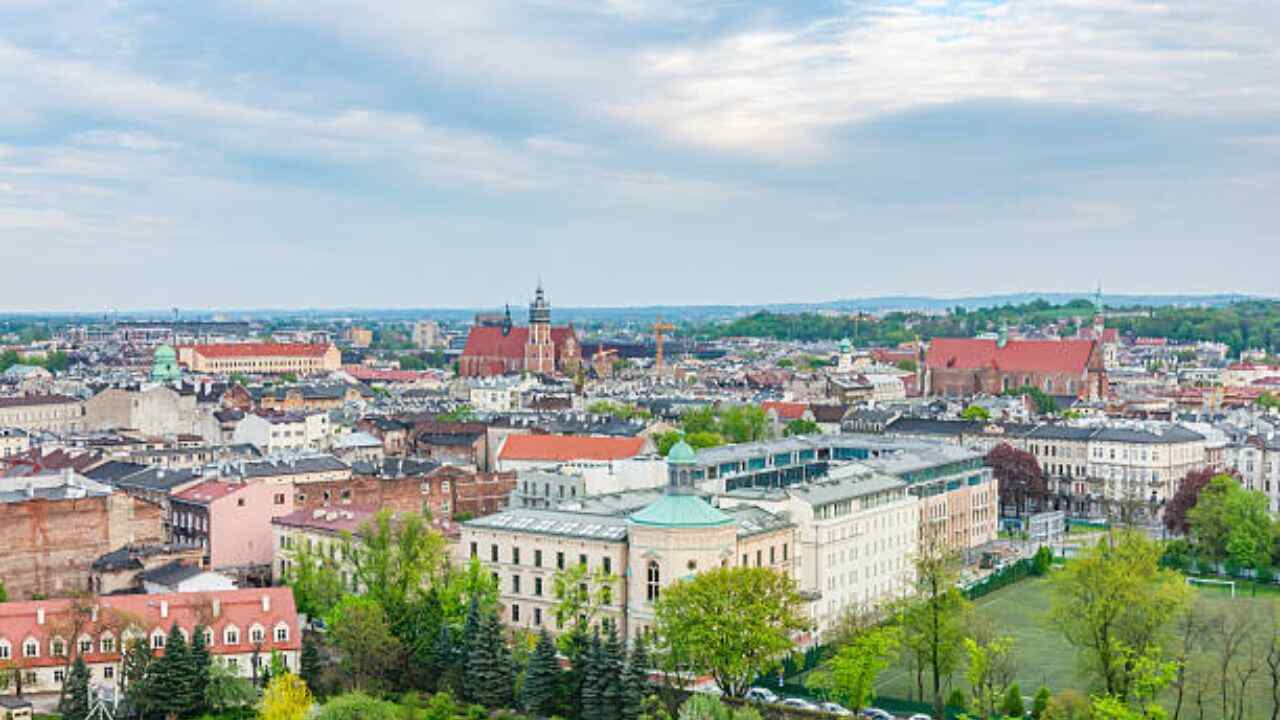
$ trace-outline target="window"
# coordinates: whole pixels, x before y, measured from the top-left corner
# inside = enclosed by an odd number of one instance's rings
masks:
[[[263,628],[255,625],[250,630],[250,642],[256,644],[261,643],[265,641],[265,632]]]
[[[756,566],[758,567],[762,566],[763,562],[763,555],[762,550],[757,550],[756,555]]]
[[[211,629],[206,627],[203,630],[202,634],[204,643],[206,647],[212,647],[214,643],[214,635]]]
[[[542,550],[534,550],[534,567],[542,567]]]
[[[603,571],[605,575],[611,574],[611,558],[607,557],[602,558],[602,565]]]
[[[657,561],[652,560],[648,563],[647,570],[647,588],[646,597],[649,602],[657,602],[660,595],[660,584],[661,578],[660,567]]]
[[[513,604],[511,607],[511,616],[513,622],[520,622],[520,606],[517,604]]]
[[[495,544],[491,544],[491,562],[495,562],[495,563],[499,561],[498,550],[498,546]]]
[[[66,655],[66,642],[60,638],[55,638],[51,643],[51,655],[58,657],[62,657]]]
[[[114,678],[114,674],[115,669],[113,665],[108,665],[103,668],[103,675],[104,679],[109,680]]]
[[[782,560],[787,562],[788,558],[788,543],[784,542],[782,546]]]
[[[474,558],[478,556],[478,546],[476,542],[470,542],[470,557]]]
[[[542,612],[541,608],[535,607],[533,613],[533,624],[536,626],[542,626]]]
[[[237,628],[232,626],[227,626],[224,631],[224,643],[228,645],[234,645],[239,644],[239,632]]]
[[[579,554],[579,564],[583,566],[588,566],[588,559],[586,554]]]
[[[0,661],[11,659],[11,645],[6,641],[0,641]]]
[[[64,682],[65,676],[64,671],[59,669],[53,672],[53,678],[55,683],[61,684]]]
[[[238,498],[237,501],[237,506],[240,507],[245,507],[245,499],[243,498]]]
[[[563,552],[557,552],[557,569],[563,570],[565,566],[565,557]]]
[[[91,653],[93,650],[94,644],[92,639],[86,636],[81,638],[78,643],[78,650],[81,655],[85,655]]]
[[[275,641],[279,643],[287,642],[289,638],[289,627],[283,623],[276,626],[274,633]]]
[[[276,493],[274,496],[273,501],[275,505],[285,505],[285,494],[281,493]]]
[[[520,575],[513,575],[511,579],[511,583],[512,593],[516,594],[520,593]]]
[[[776,556],[775,558],[776,547],[771,545],[769,555],[769,561],[771,565],[776,564]]]
[[[542,596],[543,592],[543,579],[540,577],[535,577],[534,584],[534,595],[540,597]]]
[[[151,645],[153,649],[163,649],[165,645],[166,636],[158,630],[151,635]]]
[[[520,554],[519,547],[512,546],[512,564],[516,565],[520,564]]]

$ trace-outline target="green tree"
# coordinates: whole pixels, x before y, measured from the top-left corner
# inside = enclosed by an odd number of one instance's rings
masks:
[[[0,603],[7,602],[8,598],[7,591],[3,579],[0,579]]]
[[[1246,489],[1233,477],[1224,474],[1213,477],[1200,493],[1194,506],[1186,513],[1190,535],[1200,556],[1215,563],[1227,562],[1236,567],[1258,569],[1269,566],[1273,545],[1273,532],[1268,500],[1264,494]]]
[[[318,698],[324,695],[321,691],[322,659],[318,645],[312,634],[308,633],[303,636],[300,664],[300,676],[304,681],[313,695]]]
[[[803,419],[795,419],[787,423],[784,427],[784,436],[798,436],[816,434],[822,432],[819,426],[815,421]]]
[[[604,653],[598,627],[593,630],[587,650],[584,656],[584,671],[580,693],[581,717],[585,719],[603,718],[606,713],[605,701],[603,697],[604,675]]]
[[[159,659],[154,661],[149,669],[146,683],[149,696],[148,706],[163,717],[180,717],[190,713],[203,698],[196,698],[188,645],[180,628],[174,622],[165,641],[164,653]]]
[[[311,617],[323,617],[337,604],[346,591],[339,572],[336,558],[328,558],[306,546],[300,546],[294,550],[289,569],[284,576],[284,582],[292,589],[298,611]],[[344,547],[341,552],[345,553],[349,551],[349,544],[344,541]]]
[[[1175,616],[1184,610],[1190,599],[1189,591],[1179,574],[1159,567],[1161,551],[1158,544],[1139,532],[1123,530],[1101,540],[1083,556],[1068,564],[1053,576],[1051,622],[1078,651],[1084,666],[1097,680],[1106,694],[1127,701],[1134,689],[1137,680],[1135,658],[1157,654],[1162,633]]]
[[[393,634],[384,608],[370,597],[348,596],[333,610],[329,636],[340,657],[339,664],[347,687],[360,691],[381,690],[390,686],[394,669],[401,666],[403,649],[400,642]]]
[[[409,607],[425,590],[429,581],[439,577],[443,571],[446,545],[443,536],[428,525],[422,516],[411,514],[397,516],[388,510],[383,510],[358,530],[359,543],[352,543],[351,555],[354,562],[356,578],[368,596],[381,605],[394,625],[400,621]]]
[[[591,628],[602,609],[612,604],[619,578],[611,573],[606,573],[601,566],[592,572],[585,563],[578,563],[557,571],[553,577],[553,594],[555,601],[553,612],[559,628],[570,632],[579,625]]]
[[[624,681],[625,663],[625,652],[615,622],[606,621],[601,653],[599,657],[600,665],[599,681],[602,706],[601,720],[619,720],[625,693]]]
[[[936,717],[941,717],[944,705],[944,684],[956,668],[963,648],[961,639],[966,633],[966,620],[971,606],[957,588],[961,563],[958,553],[948,545],[941,531],[922,533],[915,560],[914,597],[902,606],[900,614],[904,645],[913,656],[917,674],[917,687],[924,698],[923,675],[925,670],[929,671],[932,686],[930,696]]]
[[[210,666],[203,703],[210,713],[227,714],[252,706],[258,697],[257,691],[249,681],[239,676],[236,671],[221,663],[214,663]]]
[[[470,651],[466,673],[465,685],[468,701],[490,708],[508,708],[513,702],[514,667],[510,651],[504,639],[500,620],[494,611],[480,619],[476,640],[470,643]]]
[[[329,700],[312,716],[312,720],[399,720],[404,717],[399,706],[391,702],[357,692],[337,696]]]
[[[563,674],[559,664],[555,644],[544,627],[539,634],[538,642],[527,668],[521,694],[522,704],[528,713],[537,718],[549,718],[557,711],[561,683]]]
[[[122,674],[124,695],[127,706],[142,715],[148,715],[151,711],[151,700],[152,694],[148,683],[151,667],[155,661],[153,650],[144,638],[135,638],[128,641],[122,663]]]
[[[90,677],[89,670],[82,656],[77,654],[71,670],[64,684],[62,696],[58,706],[58,711],[61,716],[62,720],[86,720],[89,714],[90,706]]]
[[[1008,718],[1022,718],[1025,713],[1025,708],[1019,685],[1015,683],[1009,685],[1005,693],[1001,707],[1001,712]]]
[[[1042,720],[1050,703],[1052,694],[1049,688],[1045,686],[1041,686],[1034,695],[1032,709],[1031,711],[1033,720]]]
[[[857,635],[849,642],[843,645],[829,661],[811,674],[807,682],[810,687],[826,691],[851,710],[857,713],[874,701],[876,679],[893,661],[899,648],[901,631],[895,626],[881,626],[869,629]]]
[[[206,641],[207,627],[201,624],[197,624],[194,629],[191,645],[186,659],[184,670],[189,679],[191,704],[188,709],[188,713],[195,714],[201,713],[206,709],[205,700],[208,688],[212,660]]]
[[[665,652],[677,654],[692,672],[711,675],[723,692],[734,697],[741,697],[756,677],[774,665],[793,645],[793,635],[810,627],[804,612],[804,602],[793,579],[767,568],[755,567],[720,567],[703,572],[664,588],[655,610],[657,630]]]
[[[991,418],[990,413],[988,409],[979,405],[970,405],[961,412],[961,418],[969,421],[984,422],[989,422]]]
[[[980,717],[991,717],[1010,684],[1014,669],[1014,642],[1011,636],[997,636],[993,631],[976,633],[977,637],[964,637],[963,642],[967,657],[965,675],[971,689],[971,702],[974,713]]]
[[[651,663],[643,634],[634,641],[626,666],[623,681],[623,695],[620,712],[621,720],[638,720],[643,714],[646,701],[649,695],[649,671]]]
[[[451,566],[447,568],[438,593],[444,622],[448,625],[460,626],[465,622],[470,606],[474,600],[478,605],[477,612],[484,613],[497,610],[499,601],[499,591],[498,584],[492,573],[486,570],[478,558],[472,557],[464,570]]]

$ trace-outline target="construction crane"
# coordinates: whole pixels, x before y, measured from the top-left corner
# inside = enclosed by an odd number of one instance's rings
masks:
[[[665,322],[659,317],[652,327],[654,333],[656,353],[655,354],[655,376],[661,377],[664,370],[664,333],[674,331],[674,325]]]

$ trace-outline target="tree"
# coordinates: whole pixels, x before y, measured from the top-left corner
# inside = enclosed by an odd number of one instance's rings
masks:
[[[635,641],[626,665],[623,682],[624,688],[620,714],[621,720],[639,720],[644,711],[644,706],[649,694],[649,674],[650,660],[644,638],[642,634]]]
[[[733,697],[741,697],[756,677],[776,663],[779,657],[793,646],[793,635],[810,627],[803,610],[804,602],[792,578],[763,567],[719,567],[677,582],[664,589],[656,607],[656,627],[665,651],[675,651],[693,672],[710,674],[722,691]]]
[[[196,697],[189,649],[184,634],[175,622],[171,627],[165,642],[163,655],[152,663],[147,672],[146,684],[148,697],[147,706],[164,717],[175,718],[188,714],[204,699]]]
[[[257,699],[257,692],[250,682],[241,677],[232,669],[221,663],[214,663],[210,665],[203,703],[210,713],[225,714],[244,708],[250,707]]]
[[[1042,720],[1051,701],[1052,694],[1048,687],[1042,685],[1035,693],[1031,712],[1033,720]]]
[[[615,622],[605,621],[605,632],[600,655],[600,671],[598,675],[602,712],[599,720],[619,720],[624,694],[625,653]]]
[[[464,684],[467,700],[491,708],[510,707],[513,698],[514,668],[510,652],[503,637],[500,620],[495,612],[491,612],[480,619],[475,639],[471,642]]]
[[[319,553],[312,550],[309,545],[295,549],[288,569],[284,576],[284,583],[292,589],[298,611],[310,617],[324,617],[343,596],[346,590],[335,561],[324,557]]]
[[[0,579],[0,603],[7,602],[8,598],[7,591],[3,579]]]
[[[393,624],[398,624],[409,606],[427,587],[428,581],[439,577],[444,567],[446,545],[443,536],[428,525],[422,516],[410,514],[397,516],[388,510],[383,510],[360,528],[357,534],[360,542],[353,544],[351,551],[357,580],[368,596],[382,607]]]
[[[930,696],[935,717],[942,717],[944,679],[950,677],[958,662],[962,648],[961,639],[965,634],[965,621],[971,606],[956,586],[959,578],[960,558],[957,552],[947,544],[941,530],[922,533],[915,561],[914,597],[900,609],[900,620],[904,634],[904,645],[914,657],[917,674],[917,684],[923,698],[923,672],[927,669],[931,677],[932,691]]]
[[[527,668],[521,695],[522,704],[528,713],[538,718],[547,718],[553,715],[557,709],[562,673],[557,656],[555,644],[544,627],[539,634],[538,642]]]
[[[553,612],[559,627],[570,632],[578,626],[591,627],[602,609],[611,605],[619,577],[598,567],[593,573],[584,562],[557,570],[553,578],[553,595],[556,601]]]
[[[1025,713],[1025,708],[1020,689],[1018,685],[1015,683],[1009,685],[1005,693],[1001,707],[1001,711],[1004,716],[1008,718],[1022,718]]]
[[[1052,696],[1040,720],[1091,720],[1091,710],[1089,700],[1079,691],[1072,689],[1066,689]]]
[[[1022,386],[1002,393],[1008,396],[1013,396],[1030,397],[1037,413],[1043,415],[1051,415],[1059,413],[1059,406],[1054,398],[1038,388],[1031,386]]]
[[[603,698],[604,674],[604,664],[603,649],[598,627],[593,630],[591,639],[584,657],[584,670],[582,684],[580,692],[581,716],[585,719],[603,718],[606,713],[605,703]]]
[[[1033,455],[1025,451],[1017,449],[1006,443],[1002,443],[991,450],[984,459],[984,463],[993,469],[993,474],[998,482],[1001,509],[1011,505],[1019,516],[1026,513],[1028,500],[1042,500],[1048,494],[1048,486],[1040,465]]]
[[[825,690],[856,714],[871,703],[875,696],[874,690],[877,677],[893,662],[900,644],[900,629],[895,626],[882,626],[869,629],[841,646],[834,657],[810,675],[807,683],[810,687]]]
[[[403,716],[400,707],[394,703],[376,698],[359,692],[354,692],[332,698],[319,708],[311,720],[398,720]]]
[[[797,436],[817,434],[821,432],[819,425],[814,420],[800,419],[796,419],[788,422],[784,427],[783,435],[788,436]]]
[[[1182,478],[1174,495],[1165,505],[1163,516],[1164,526],[1170,531],[1177,534],[1187,534],[1189,530],[1187,514],[1194,507],[1201,492],[1220,472],[1212,468],[1204,468],[1190,471]]]
[[[62,696],[58,706],[58,711],[63,720],[87,720],[90,709],[90,676],[88,668],[82,656],[77,654],[70,673],[63,685]]]
[[[986,423],[990,421],[991,417],[990,411],[985,407],[978,405],[970,405],[961,412],[960,417],[965,420],[969,421]]]
[[[1228,475],[1218,475],[1201,491],[1195,505],[1187,514],[1190,537],[1201,556],[1215,563],[1228,562],[1237,567],[1258,569],[1269,565],[1272,548],[1272,525],[1268,508],[1269,502],[1264,494],[1243,488],[1236,479]]]
[[[996,635],[994,629],[989,627],[984,631],[975,633],[975,637],[964,637],[963,642],[968,659],[965,675],[970,685],[972,708],[978,717],[992,717],[1010,685],[1014,671],[1014,642],[1012,637]],[[1022,717],[1020,712],[1014,717]]]
[[[151,712],[151,694],[148,682],[151,666],[155,660],[151,645],[143,638],[135,638],[128,641],[122,664],[122,674],[124,695],[128,706],[138,713],[145,715]]]
[[[1161,635],[1171,620],[1186,608],[1191,593],[1178,573],[1159,567],[1160,546],[1138,531],[1122,530],[1101,540],[1083,556],[1068,564],[1053,576],[1051,622],[1078,651],[1085,668],[1096,677],[1106,694],[1125,701],[1130,698],[1137,680],[1135,658],[1157,654]]]
[[[340,656],[339,664],[348,687],[358,691],[378,690],[386,687],[394,669],[400,666],[403,649],[401,643],[392,633],[386,614],[381,605],[371,598],[348,596],[335,609],[329,635]]]
[[[286,673],[272,679],[265,691],[260,704],[259,713],[260,720],[304,720],[310,711],[313,701],[305,683],[294,673]]]
[[[320,692],[322,666],[322,658],[316,641],[311,634],[305,634],[303,638],[300,662],[300,675],[314,696],[318,698],[324,694]]]

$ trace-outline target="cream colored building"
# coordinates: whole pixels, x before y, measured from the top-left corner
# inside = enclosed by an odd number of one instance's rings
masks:
[[[28,433],[20,428],[12,427],[0,427],[0,459],[23,453],[30,449],[30,439]]]
[[[225,343],[223,344],[191,345],[178,347],[179,362],[187,366],[192,372],[203,373],[281,374],[292,373],[303,375],[333,372],[341,368],[341,353],[333,343],[321,344],[295,343]]]
[[[107,388],[85,402],[85,426],[87,430],[134,429],[145,435],[156,436],[180,434],[195,434],[210,442],[217,442],[220,438],[219,424],[211,414],[199,410],[195,393],[183,394],[163,384],[140,389]]]
[[[481,561],[498,578],[506,623],[519,628],[556,630],[554,580],[557,571],[584,563],[593,574],[600,572],[616,577],[601,615],[616,620],[625,638],[649,631],[654,621],[654,608],[665,587],[709,568],[735,566],[771,567],[790,576],[795,550],[795,527],[786,519],[756,507],[740,506],[720,511],[695,492],[691,474],[693,452],[681,442],[668,455],[671,476],[667,491],[638,511],[610,513],[518,508],[463,523],[461,551]]]
[[[344,589],[358,593],[365,591],[357,579],[353,546],[360,542],[355,537],[361,526],[373,519],[376,513],[373,509],[337,508],[304,509],[272,519],[273,547],[272,577],[275,584],[284,584],[293,570],[299,554],[307,554],[331,565],[337,572]]]
[[[31,395],[19,397],[0,397],[0,427],[15,427],[29,432],[38,430],[62,433],[84,430],[84,403],[74,398],[60,395]]]

